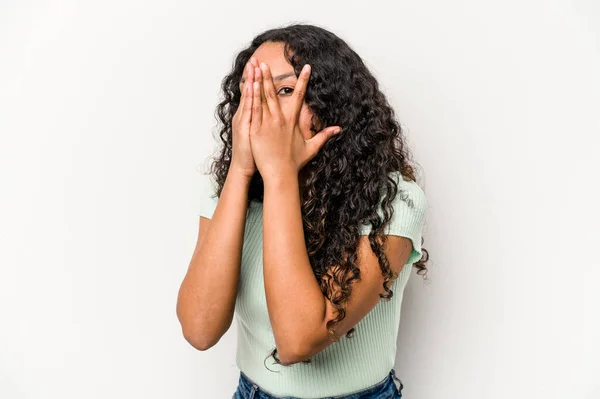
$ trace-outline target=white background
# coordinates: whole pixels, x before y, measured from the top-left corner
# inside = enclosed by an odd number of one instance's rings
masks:
[[[231,398],[240,374],[235,364],[235,324],[214,348],[200,353],[184,341],[175,312],[176,297],[194,248],[198,225],[196,212],[203,187],[200,172],[214,146],[214,114],[221,79],[229,72],[234,55],[261,31],[290,22],[311,22],[337,33],[365,59],[397,112],[421,169],[420,176],[430,204],[424,243],[430,254],[430,285],[414,274],[406,291],[398,343],[397,370],[405,385],[404,396],[411,399],[552,398],[599,398],[600,346],[599,210],[600,7],[596,1],[522,1],[316,2],[87,1],[3,1],[0,6],[0,398]]]

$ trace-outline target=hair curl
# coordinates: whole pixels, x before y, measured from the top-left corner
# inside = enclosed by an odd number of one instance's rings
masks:
[[[405,179],[416,181],[410,150],[405,145],[403,132],[392,108],[379,88],[377,81],[358,54],[344,41],[334,34],[320,27],[308,24],[292,24],[268,30],[256,36],[248,47],[240,51],[235,58],[232,71],[222,80],[221,87],[224,99],[217,105],[216,114],[221,125],[219,134],[223,147],[213,159],[210,172],[217,184],[217,195],[220,196],[228,173],[232,154],[232,119],[238,108],[241,95],[239,83],[245,66],[254,52],[264,42],[284,43],[284,55],[298,76],[304,64],[311,64],[311,76],[305,94],[305,101],[314,115],[312,122],[313,128],[337,125],[343,128],[341,133],[330,138],[311,161],[306,164],[301,172],[304,178],[301,210],[306,244],[311,266],[323,293],[337,310],[337,317],[326,324],[333,342],[339,341],[334,328],[345,316],[345,305],[352,292],[351,282],[360,278],[360,270],[356,264],[361,225],[370,223],[372,228],[369,237],[370,246],[377,258],[384,278],[383,286],[387,294],[380,297],[388,301],[394,296],[388,285],[391,279],[395,278],[383,249],[387,238],[383,233],[393,214],[392,201],[399,190],[396,183],[388,174],[397,170]],[[251,179],[248,195],[248,208],[251,201],[263,201],[263,182],[258,170]],[[422,258],[413,264],[418,274],[426,278],[429,253],[424,247]],[[266,357],[273,356],[274,360],[281,365],[276,348]],[[380,199],[384,218],[376,212]],[[350,338],[356,328],[352,328],[345,335]],[[302,363],[312,362],[309,358]]]

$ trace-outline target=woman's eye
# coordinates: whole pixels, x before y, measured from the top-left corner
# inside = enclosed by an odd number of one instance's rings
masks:
[[[278,92],[278,94],[285,90],[289,90],[289,92],[286,92],[283,94],[287,95],[291,94],[293,92],[293,88],[289,87],[282,87]]]

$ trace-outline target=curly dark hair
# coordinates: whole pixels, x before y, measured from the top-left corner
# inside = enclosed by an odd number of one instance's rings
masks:
[[[345,305],[352,292],[351,282],[360,278],[360,270],[356,264],[361,224],[372,226],[368,238],[385,280],[383,284],[386,294],[380,297],[388,301],[394,296],[388,285],[397,275],[392,272],[383,249],[387,238],[383,230],[393,217],[392,202],[399,189],[390,172],[399,172],[407,180],[416,181],[409,150],[405,144],[404,134],[392,108],[379,88],[378,83],[361,58],[347,43],[334,34],[320,27],[308,24],[291,24],[283,27],[268,30],[256,36],[248,47],[240,51],[235,58],[232,71],[223,79],[221,87],[224,98],[217,106],[216,113],[221,124],[219,134],[223,147],[213,160],[210,172],[217,184],[217,196],[220,196],[229,170],[232,154],[232,119],[238,108],[241,95],[239,83],[245,66],[257,48],[265,42],[284,43],[284,55],[298,76],[304,64],[311,64],[311,73],[305,96],[305,102],[313,113],[312,130],[334,125],[342,126],[342,132],[330,138],[300,172],[303,177],[301,210],[306,244],[311,266],[323,293],[337,310],[337,317],[326,324],[333,342],[339,341],[334,328],[345,316]],[[251,201],[263,201],[263,182],[258,170],[251,179],[248,196],[248,208]],[[413,264],[418,274],[426,278],[429,253],[423,248],[423,257]],[[271,356],[281,365],[276,348],[267,357]],[[383,218],[376,212],[381,200]],[[355,329],[351,328],[345,335],[350,338]]]

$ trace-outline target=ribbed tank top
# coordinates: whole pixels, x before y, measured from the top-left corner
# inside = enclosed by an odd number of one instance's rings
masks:
[[[412,264],[421,258],[421,240],[426,214],[427,205],[425,193],[417,183],[402,179],[399,172],[392,172],[400,188],[394,200],[394,216],[385,230],[387,234],[408,237],[413,242],[413,250],[399,276],[389,287],[395,293],[390,301],[381,300],[356,326],[352,337],[341,336],[339,340],[311,358],[311,363],[297,363],[287,366],[278,365],[269,354],[276,347],[267,308],[263,277],[262,203],[252,201],[247,213],[241,261],[240,279],[235,308],[235,318],[237,326],[237,341],[236,364],[242,372],[266,391],[276,396],[291,396],[309,399],[344,395],[367,388],[382,381],[394,366],[403,292],[411,273]],[[203,176],[206,184],[199,205],[198,215],[211,218],[218,202],[214,192],[215,182],[207,176]],[[371,225],[362,225],[360,234],[367,235],[371,229]],[[377,212],[383,215],[380,207]]]

